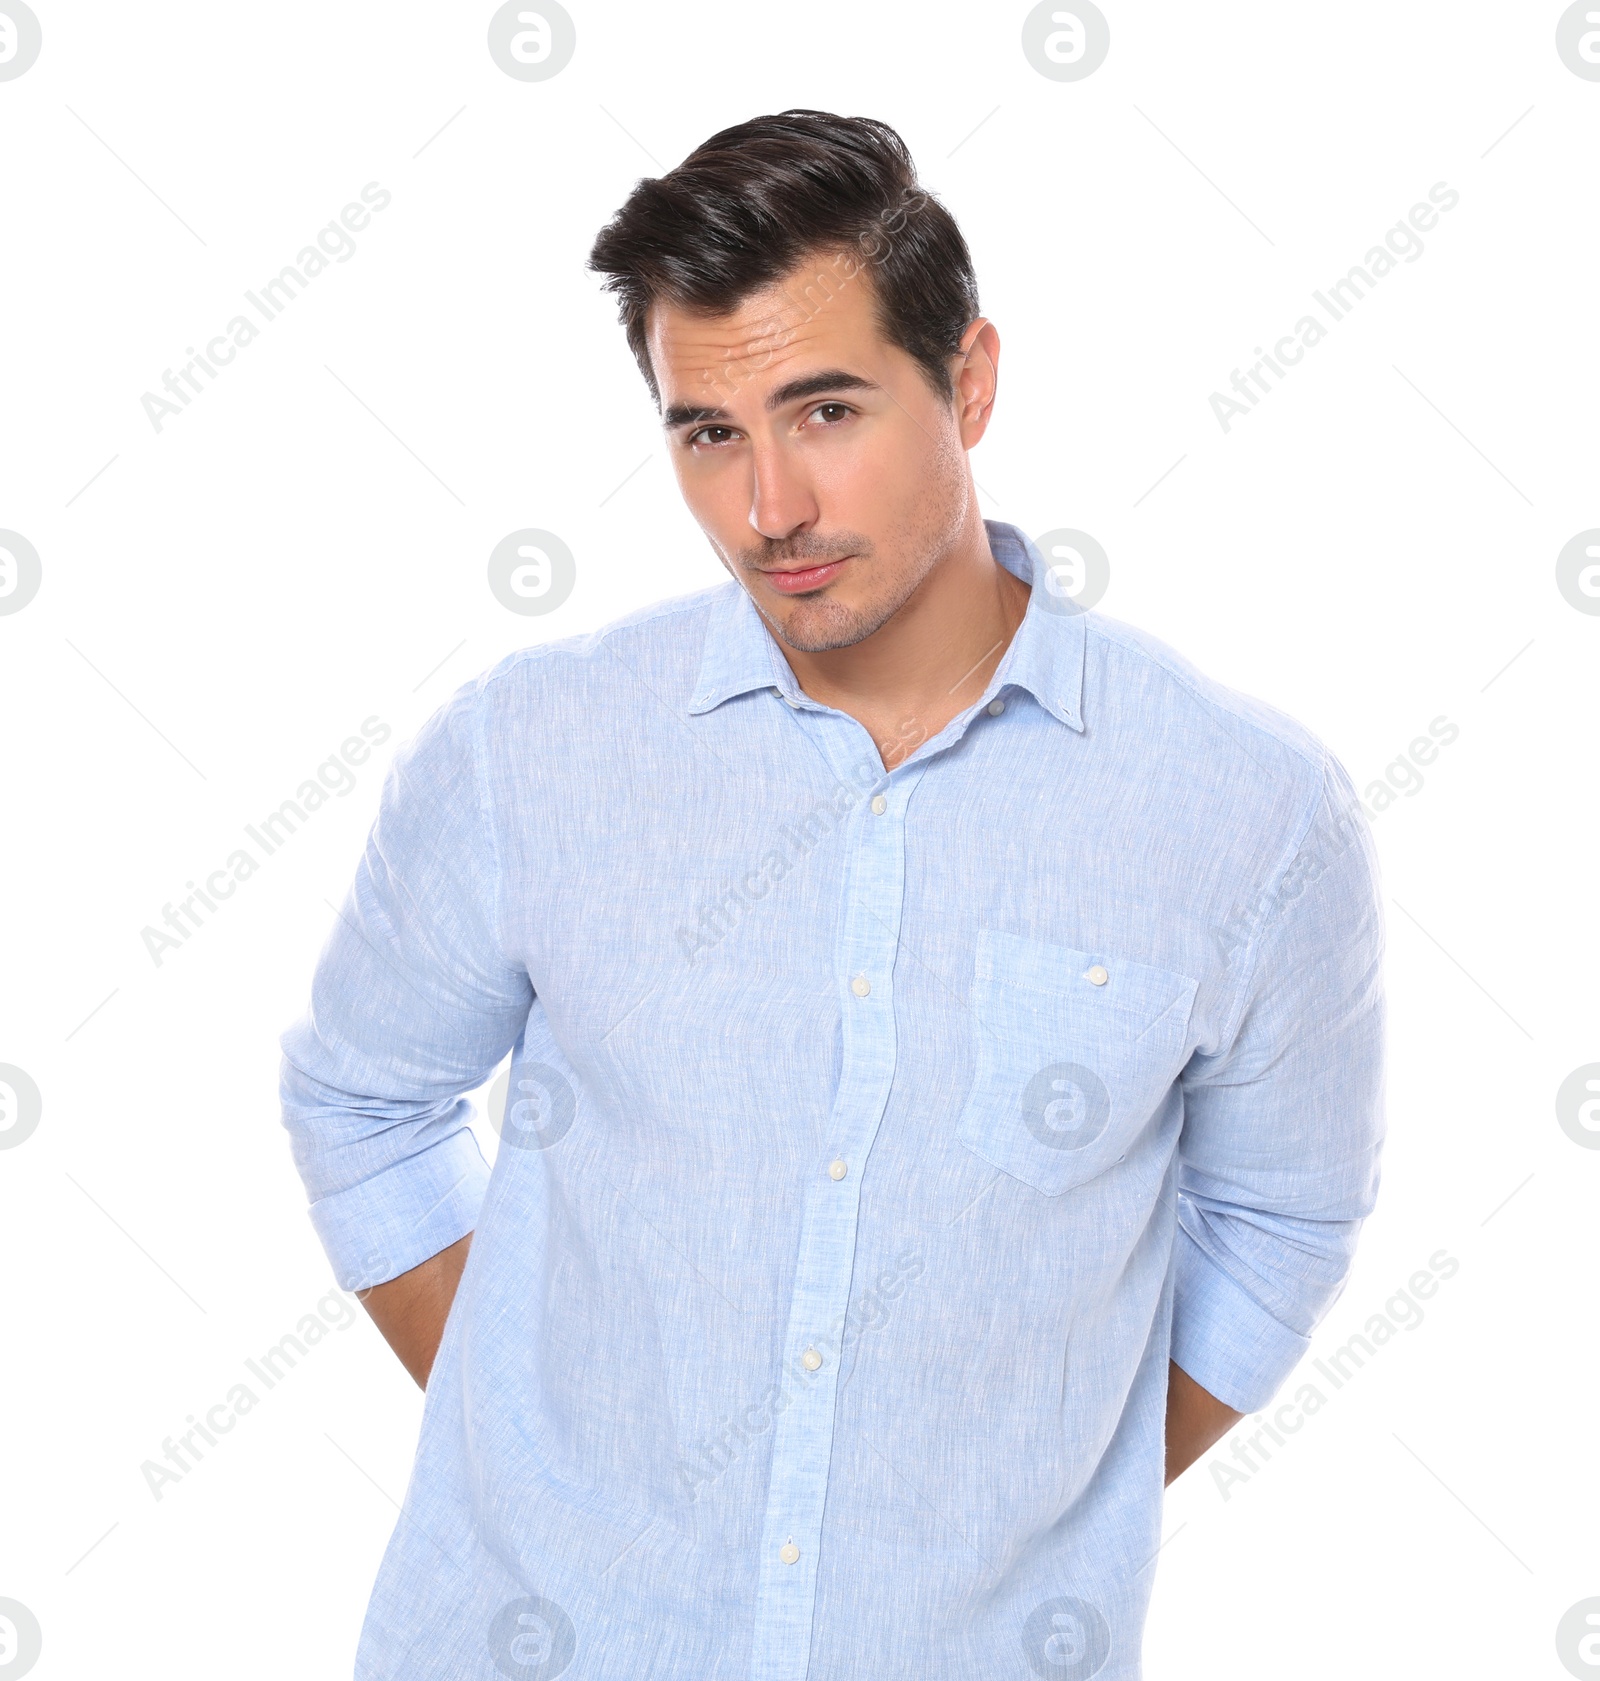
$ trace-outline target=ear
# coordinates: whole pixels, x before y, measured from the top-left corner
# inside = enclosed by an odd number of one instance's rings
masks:
[[[959,362],[954,369],[956,411],[963,447],[969,451],[983,438],[990,420],[997,391],[1000,344],[998,333],[992,322],[979,316],[967,326],[960,341]]]

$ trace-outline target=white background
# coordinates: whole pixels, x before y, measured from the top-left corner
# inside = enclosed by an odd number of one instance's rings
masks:
[[[62,6],[36,0],[44,51],[1,91],[0,519],[41,553],[39,595],[0,624],[4,799],[0,1054],[42,1089],[38,1131],[0,1156],[1,1595],[27,1604],[45,1631],[37,1676],[343,1677],[411,1461],[421,1398],[365,1319],[329,1337],[159,1503],[139,1469],[333,1288],[276,1113],[277,1035],[302,1008],[314,959],[357,859],[389,755],[460,682],[521,643],[570,634],[723,575],[677,498],[644,387],[584,257],[626,191],[724,125],[796,104],[889,120],[964,227],[1003,347],[996,422],[973,460],[989,517],[1091,531],[1111,557],[1103,611],[1162,636],[1211,675],[1282,707],[1326,739],[1364,790],[1441,714],[1460,736],[1374,824],[1388,898],[1392,1053],[1383,1188],[1349,1283],[1312,1352],[1342,1344],[1440,1247],[1461,1267],[1406,1330],[1226,1500],[1203,1461],[1171,1490],[1145,1658],[1150,1677],[1557,1676],[1556,1621],[1600,1586],[1594,1434],[1597,1153],[1557,1127],[1556,1087],[1600,1052],[1595,965],[1595,695],[1600,623],[1557,592],[1556,553],[1599,518],[1595,304],[1600,87],[1562,65],[1553,4],[1204,5],[1106,1],[1111,53],[1084,81],[1048,81],[1021,54],[1022,5],[676,7],[570,0],[578,50],[550,81],[513,81],[487,54],[488,5]],[[158,969],[139,936],[374,713],[395,732],[372,762]],[[1224,434],[1207,403],[1441,180],[1461,201],[1268,398]],[[291,307],[158,434],[139,403],[373,180],[393,201]],[[486,588],[488,551],[511,529],[554,530],[578,560],[572,597],[546,618],[511,615]]]

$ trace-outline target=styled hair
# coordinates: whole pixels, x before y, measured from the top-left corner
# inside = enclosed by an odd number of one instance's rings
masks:
[[[719,131],[664,176],[642,179],[596,239],[587,263],[616,297],[628,342],[659,408],[661,397],[646,343],[647,311],[659,300],[704,315],[722,315],[818,253],[833,253],[845,259],[844,279],[859,271],[869,277],[880,333],[916,360],[932,388],[943,398],[954,393],[947,358],[958,350],[962,333],[980,311],[971,255],[952,215],[918,185],[910,153],[898,133],[881,121],[794,108]]]

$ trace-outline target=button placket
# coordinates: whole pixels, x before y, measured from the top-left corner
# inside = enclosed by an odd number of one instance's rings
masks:
[[[894,1079],[896,1048],[892,987],[904,883],[904,820],[910,791],[925,769],[920,765],[871,799],[858,800],[849,821],[844,913],[835,961],[844,1020],[841,1071],[827,1136],[834,1155],[808,1183],[784,1345],[783,1390],[792,1397],[775,1422],[753,1645],[752,1681],[803,1681],[808,1665],[816,1573],[833,1440],[840,1356],[854,1263],[862,1173]],[[830,735],[830,760],[845,777],[847,756],[865,734],[851,720],[827,720],[848,725],[849,740]]]

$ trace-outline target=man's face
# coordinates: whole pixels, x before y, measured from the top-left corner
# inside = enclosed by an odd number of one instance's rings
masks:
[[[973,495],[965,451],[976,439],[963,417],[961,387],[953,400],[937,397],[916,360],[881,336],[869,277],[848,261],[823,254],[810,259],[773,287],[752,295],[727,316],[707,317],[661,302],[651,309],[647,336],[674,467],[685,502],[717,552],[786,645],[807,653],[851,646],[871,635],[901,608],[958,538]]]

